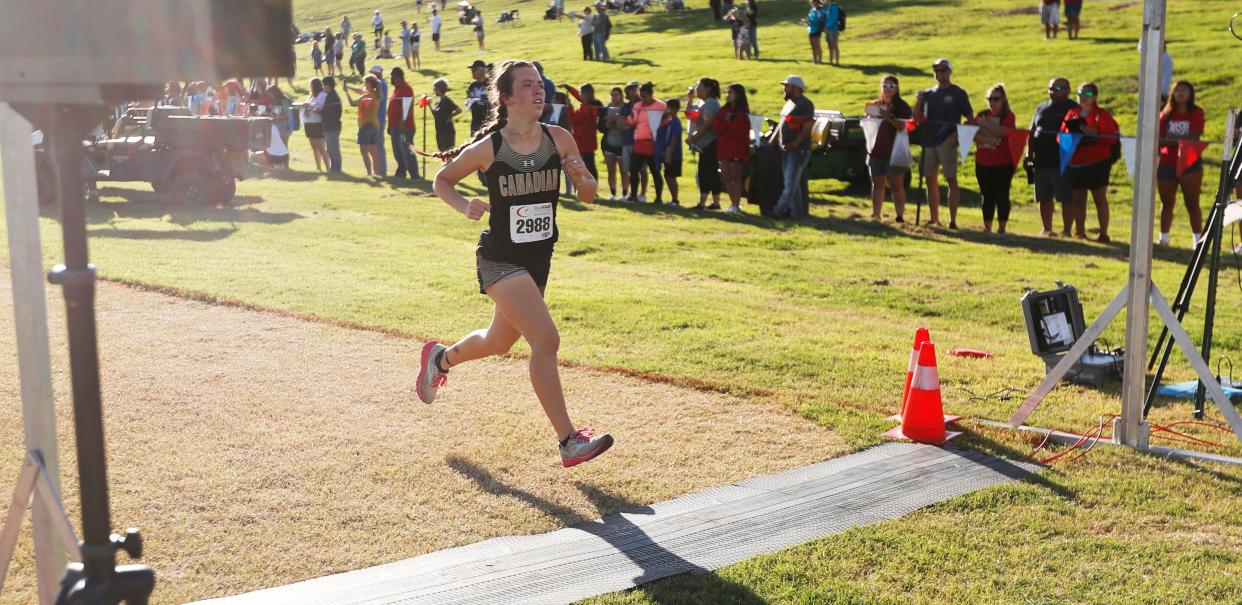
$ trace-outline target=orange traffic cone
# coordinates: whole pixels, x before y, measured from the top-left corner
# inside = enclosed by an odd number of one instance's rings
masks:
[[[909,359],[907,376],[906,376],[902,399],[899,408],[899,413],[888,418],[890,420],[901,421],[905,410],[906,402],[909,396],[910,387],[914,371],[917,365],[920,348],[923,343],[930,340],[928,328],[920,327],[916,329],[913,346]]]
[[[958,418],[944,416],[936,360],[934,344],[930,340],[921,346],[901,424],[883,435],[887,438],[898,439],[907,439],[922,443],[941,444],[962,434],[958,432],[953,432],[945,430],[945,424]]]

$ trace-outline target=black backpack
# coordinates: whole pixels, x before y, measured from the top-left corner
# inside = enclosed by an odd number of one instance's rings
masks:
[[[846,13],[843,8],[838,5],[838,14],[839,14],[837,26],[838,31],[846,31]]]

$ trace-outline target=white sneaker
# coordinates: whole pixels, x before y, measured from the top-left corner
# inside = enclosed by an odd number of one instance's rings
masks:
[[[725,213],[730,214],[742,214],[742,210],[738,207],[734,206],[730,206],[729,208],[725,210]]]
[[[427,404],[432,403],[435,399],[438,388],[447,384],[447,377],[445,373],[440,371],[437,365],[437,358],[446,348],[435,340],[431,340],[424,345],[421,355],[421,361],[416,390],[420,400]]]
[[[593,429],[585,427],[575,431],[570,437],[567,443],[559,448],[564,468],[568,468],[590,460],[606,451],[612,446],[614,441],[611,435],[606,434],[598,436],[593,435]]]
[[[639,195],[636,200],[640,203],[645,203],[648,201],[645,195]]]

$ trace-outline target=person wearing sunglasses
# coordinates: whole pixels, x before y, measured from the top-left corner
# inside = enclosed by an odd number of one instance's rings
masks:
[[[1066,173],[1073,191],[1073,211],[1076,238],[1085,239],[1086,196],[1090,193],[1096,206],[1099,229],[1098,242],[1107,243],[1112,241],[1108,234],[1109,214],[1107,191],[1110,172],[1113,163],[1112,150],[1114,145],[1119,145],[1119,127],[1110,112],[1098,105],[1099,89],[1093,82],[1084,82],[1077,90],[1079,108],[1068,110],[1061,130],[1065,133],[1077,133],[1085,135],[1075,150]]]
[[[1195,104],[1195,87],[1189,82],[1182,80],[1174,83],[1159,117],[1160,146],[1157,173],[1157,187],[1161,204],[1159,245],[1169,246],[1169,236],[1173,222],[1177,193],[1180,187],[1194,238],[1192,244],[1196,246],[1202,235],[1203,226],[1200,198],[1203,176],[1202,159],[1196,159],[1185,168],[1182,174],[1178,174],[1179,157],[1182,152],[1179,142],[1183,140],[1196,141],[1201,138],[1205,124],[1205,114],[1202,108]]]
[[[872,182],[872,220],[882,221],[882,209],[887,188],[892,190],[897,223],[904,223],[904,211],[906,199],[905,178],[909,171],[908,164],[893,164],[893,150],[898,133],[905,131],[905,121],[913,118],[912,107],[901,98],[899,78],[889,73],[881,81],[880,96],[867,104],[867,115],[882,119],[869,154],[868,164]]]
[[[1062,202],[1063,234],[1069,236],[1073,218],[1071,213],[1072,205],[1072,193],[1068,181],[1060,171],[1057,135],[1068,111],[1078,107],[1078,103],[1071,99],[1069,79],[1057,76],[1048,83],[1048,100],[1038,105],[1034,112],[1029,128],[1031,132],[1026,160],[1043,224],[1043,235],[1047,237],[1055,236],[1053,225],[1056,201]]]
[[[975,116],[968,94],[950,81],[953,69],[949,59],[940,58],[932,64],[938,86],[919,91],[912,113],[916,119],[925,117],[921,142],[924,148],[922,163],[923,175],[927,182],[926,190],[930,213],[929,225],[939,226],[940,189],[938,177],[942,169],[949,192],[950,229],[957,229],[956,217],[960,199],[960,193],[957,180],[958,148],[957,126],[963,119],[969,120]]]
[[[1015,166],[1008,143],[1008,135],[1015,127],[1015,119],[1009,105],[1004,85],[996,84],[987,91],[988,108],[976,115],[973,122],[980,129],[976,135],[976,175],[982,200],[982,212],[986,231],[992,232],[994,214],[998,221],[997,233],[1005,233],[1011,207],[1010,192]]]

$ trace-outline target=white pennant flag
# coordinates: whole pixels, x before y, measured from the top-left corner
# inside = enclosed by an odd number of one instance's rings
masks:
[[[413,97],[400,97],[402,101],[402,110],[403,120],[408,118],[410,115],[414,100]]]
[[[646,117],[648,125],[653,135],[657,132],[663,117],[663,113],[664,112],[652,109],[646,109]]]
[[[564,104],[552,104],[552,112],[549,121],[550,124],[557,124],[559,120],[560,115],[562,111],[565,106]]]
[[[1123,158],[1127,171],[1128,176],[1133,179],[1135,167],[1136,139],[1133,137],[1120,137],[1120,144]]]
[[[285,156],[289,154],[288,148],[284,143],[276,126],[272,124],[269,146],[266,151],[267,155],[278,156]]]
[[[969,125],[958,125],[958,141],[961,163],[965,163],[970,151],[970,148],[979,129],[979,126]]]
[[[908,167],[913,163],[913,159],[909,141],[909,135],[904,128],[897,132],[894,142],[889,162],[890,166],[903,167]]]
[[[759,141],[762,137],[762,129],[764,122],[763,116],[754,114],[749,114],[749,118],[754,140]]]
[[[864,118],[860,120],[860,125],[864,132],[866,149],[868,153],[873,149],[878,135],[878,131],[883,121],[876,118]]]

